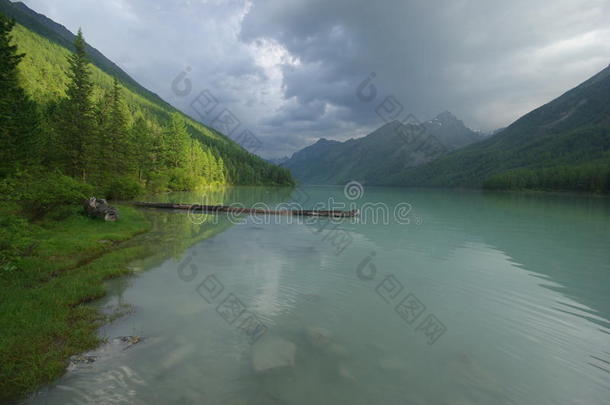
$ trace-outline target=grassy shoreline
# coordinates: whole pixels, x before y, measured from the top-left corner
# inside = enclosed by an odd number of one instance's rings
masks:
[[[117,223],[107,223],[80,215],[77,206],[62,219],[48,219],[28,226],[27,233],[31,248],[11,266],[5,266],[0,271],[0,401],[6,401],[22,397],[36,388],[61,376],[65,371],[69,356],[94,348],[101,343],[96,331],[106,319],[94,307],[83,305],[105,295],[104,280],[129,274],[128,264],[134,260],[150,254],[150,248],[142,245],[130,246],[125,242],[152,229],[152,222],[143,212],[127,206],[120,206],[121,218]],[[18,215],[11,206],[0,206],[0,216]]]

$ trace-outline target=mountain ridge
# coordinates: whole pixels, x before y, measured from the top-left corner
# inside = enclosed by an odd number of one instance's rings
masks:
[[[480,143],[467,146],[420,167],[406,169],[386,179],[385,185],[416,186],[436,186],[479,187],[494,176],[510,170],[551,168],[555,166],[576,165],[598,162],[602,164],[610,162],[608,154],[610,149],[610,65],[575,87],[565,92],[560,96],[522,116],[506,128]]]
[[[423,164],[449,151],[484,139],[482,135],[470,129],[452,113],[444,111],[432,119],[421,124],[402,123],[398,121],[390,121],[364,137],[349,139],[343,142],[321,138],[313,144],[293,154],[282,166],[290,169],[297,180],[305,183],[328,184],[341,184],[351,180],[356,180],[370,184],[378,184],[394,171]]]

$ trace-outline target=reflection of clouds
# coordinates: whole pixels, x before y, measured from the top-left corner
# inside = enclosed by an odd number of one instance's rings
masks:
[[[239,245],[239,249],[233,253],[235,262],[242,263],[243,272],[241,276],[247,281],[239,280],[226,285],[240,285],[234,293],[242,298],[250,310],[263,318],[268,322],[273,318],[294,311],[301,297],[310,293],[321,294],[330,289],[333,294],[349,294],[349,287],[356,277],[349,266],[349,271],[337,273],[336,270],[344,263],[360,260],[360,253],[351,250],[351,244],[339,255],[329,239],[325,240],[326,232],[318,233],[318,228],[308,222],[289,217],[279,217],[280,224],[273,223],[262,226],[256,226],[250,216],[246,225],[242,225],[242,230],[253,229],[253,232],[244,232],[234,236],[240,240],[232,240],[235,244]],[[365,235],[354,232],[356,226],[346,223],[340,227],[352,235],[354,246],[369,245]],[[336,282],[321,285],[317,275],[319,271],[327,273],[325,277],[336,277]],[[262,253],[264,257],[259,258]]]
[[[253,270],[253,275],[260,287],[255,290],[249,309],[265,318],[270,318],[279,315],[286,306],[289,306],[289,300],[286,300],[285,297],[280,297],[281,293],[280,288],[280,280],[282,269],[282,260],[278,257],[274,256],[270,256],[263,262],[259,262]]]

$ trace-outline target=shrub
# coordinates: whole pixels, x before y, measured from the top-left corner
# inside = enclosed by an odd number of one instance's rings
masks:
[[[159,193],[164,192],[168,190],[169,177],[167,174],[160,172],[152,172],[147,175],[147,187],[150,192],[155,193]]]
[[[108,187],[105,194],[108,199],[117,200],[131,200],[144,193],[144,189],[140,182],[128,177],[124,177],[122,178],[118,178],[112,181]]]
[[[64,175],[57,171],[53,172],[41,172],[21,172],[11,177],[4,180],[0,186],[0,190],[7,198],[7,200],[16,202],[21,207],[22,211],[33,219],[37,219],[43,216],[49,212],[65,205],[81,204],[82,200],[91,196],[93,192],[92,186]]]
[[[187,170],[178,168],[169,170],[169,174],[170,178],[169,179],[168,188],[172,191],[187,191],[195,189],[197,185],[197,179],[193,176],[189,174]]]

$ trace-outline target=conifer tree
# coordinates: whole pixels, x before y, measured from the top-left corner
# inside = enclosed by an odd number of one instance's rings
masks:
[[[0,14],[0,176],[5,175],[15,168],[20,163],[31,163],[38,158],[38,136],[37,136],[39,121],[36,105],[25,92],[19,83],[18,66],[25,55],[17,53],[17,47],[11,44],[11,31],[16,23]]]
[[[91,167],[95,133],[94,108],[91,97],[93,86],[90,75],[89,62],[86,50],[86,43],[80,28],[74,42],[74,53],[68,57],[70,68],[68,73],[69,81],[66,93],[67,98],[62,105],[60,135],[63,139],[64,151],[69,161],[69,170],[73,176],[86,180],[87,170]]]
[[[155,169],[157,158],[156,153],[159,147],[151,135],[152,127],[151,129],[143,117],[138,117],[131,128],[131,140],[134,146],[133,150],[133,159],[137,175],[139,181],[143,180],[145,174],[147,174]]]
[[[121,87],[115,77],[113,86],[99,102],[96,111],[97,121],[98,141],[96,146],[98,150],[99,159],[101,171],[105,175],[117,176],[126,174],[134,166],[132,150],[133,146],[130,137],[128,123],[128,112],[124,104]]]
[[[166,162],[169,167],[176,168],[182,168],[186,166],[188,155],[188,149],[190,141],[190,136],[186,128],[186,125],[183,118],[177,113],[172,113],[169,125],[164,135],[165,145]]]

